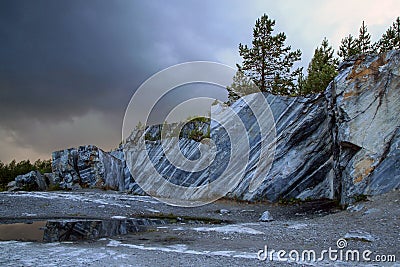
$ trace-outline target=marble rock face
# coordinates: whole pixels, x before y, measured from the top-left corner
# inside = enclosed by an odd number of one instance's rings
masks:
[[[234,120],[237,114],[244,125],[242,138],[232,141],[227,133],[236,127],[225,128],[211,120],[210,138],[216,145],[216,155],[209,167],[203,172],[183,172],[172,166],[163,153],[160,143],[156,141],[146,143],[146,150],[156,170],[164,176],[178,184],[196,186],[205,184],[218,178],[227,166],[232,152],[242,154],[241,159],[248,162],[244,173],[227,194],[230,197],[248,200],[265,199],[273,201],[291,198],[338,198],[344,203],[352,203],[359,195],[369,195],[380,194],[400,187],[399,137],[400,120],[398,115],[400,111],[400,94],[399,77],[400,55],[399,51],[392,51],[384,54],[373,56],[360,55],[341,64],[338,75],[323,94],[306,97],[287,97],[265,94],[264,96],[270,107],[273,120],[266,114],[258,117],[250,107],[257,101],[255,97],[248,96],[247,101],[239,100],[232,104],[235,115],[224,105],[212,106],[211,118],[219,118],[223,123]],[[179,147],[188,160],[197,158],[196,154],[202,144],[184,137],[179,140]],[[143,151],[138,151],[132,157],[134,169],[142,171],[150,177],[154,168],[143,165]],[[269,135],[260,134],[260,125],[273,122],[275,126],[275,138],[272,142]],[[275,146],[273,158],[263,155],[260,151],[264,141]],[[261,177],[261,182],[252,188],[252,182],[255,177]],[[235,173],[230,172],[230,180],[235,180]],[[268,165],[267,172],[260,171],[263,167]],[[152,136],[157,135],[157,131],[152,129]],[[165,193],[165,188],[160,187],[159,191]],[[173,197],[173,191],[166,194]]]
[[[9,191],[26,190],[33,190],[42,191],[47,190],[48,186],[48,184],[44,175],[37,171],[31,171],[29,173],[17,176],[14,181],[10,182],[7,186]]]
[[[309,97],[287,97],[272,95],[265,95],[271,109],[275,126],[275,151],[269,171],[261,174],[257,168],[262,168],[262,163],[272,159],[260,155],[259,149],[267,136],[253,135],[252,130],[263,123],[252,118],[250,110],[245,106],[237,114],[243,114],[250,146],[249,162],[243,179],[230,195],[247,200],[266,199],[272,201],[291,198],[332,198],[334,194],[333,176],[331,150],[332,142],[330,128],[330,119],[327,113],[327,104],[323,95],[316,95]],[[263,176],[262,183],[254,189],[250,188],[251,179],[259,175]]]
[[[209,142],[190,139],[184,134],[176,145],[187,159],[182,161],[199,160],[197,165],[206,164],[210,165],[202,171],[185,171],[170,162],[176,162],[177,153],[172,154],[172,158],[166,157],[160,141],[152,137],[161,135],[154,129],[145,133],[133,133],[131,139],[126,145],[129,151],[128,160],[135,177],[139,177],[144,181],[151,183],[158,183],[151,178],[155,171],[171,183],[181,186],[203,186],[211,183],[210,195],[222,193],[229,186],[228,197],[250,200],[265,199],[276,201],[281,198],[332,198],[334,193],[333,178],[333,165],[331,153],[332,141],[330,127],[330,118],[327,111],[327,103],[323,95],[307,97],[288,97],[258,94],[254,94],[236,102],[230,107],[223,105],[213,106],[211,112],[210,138],[215,147],[214,151]],[[155,195],[170,198],[174,197],[175,191],[161,182],[151,193]],[[139,137],[147,134],[152,141],[146,141],[145,147],[138,148]],[[262,147],[270,147],[273,143],[274,149],[271,153],[261,153]],[[183,193],[191,197],[199,191],[189,190]],[[242,173],[235,166],[247,162]],[[166,147],[173,146],[173,140],[166,138]],[[267,112],[262,105],[269,103],[271,112]],[[260,133],[263,126],[268,126],[265,135]],[[253,177],[258,177],[256,186],[252,185]],[[231,122],[239,118],[241,122],[237,124]],[[206,126],[198,126],[204,132]],[[223,182],[216,182],[223,177]],[[239,124],[243,124],[239,131]],[[232,136],[229,132],[235,132]],[[233,162],[230,166],[229,160]]]
[[[62,188],[70,189],[87,188],[101,188],[119,190],[125,190],[124,162],[110,154],[92,145],[88,145],[86,146],[80,146],[78,149],[74,148],[53,152],[52,157],[52,168],[55,182],[56,180]]]
[[[339,74],[330,84],[324,93],[302,97],[289,97],[258,93],[246,96],[228,106],[220,104],[211,106],[211,121],[200,119],[182,125],[174,124],[163,125],[171,135],[162,136],[162,125],[157,125],[135,130],[121,147],[111,152],[105,152],[94,146],[84,146],[53,152],[52,172],[52,183],[68,189],[98,187],[144,194],[150,190],[152,195],[169,198],[178,197],[184,199],[194,198],[203,192],[198,188],[208,186],[210,196],[223,193],[228,197],[247,200],[266,200],[275,201],[292,198],[309,199],[331,198],[340,199],[342,203],[347,204],[364,195],[381,194],[400,187],[400,117],[400,51],[392,51],[379,55],[359,55],[339,65]],[[156,179],[155,173],[160,174],[164,181]],[[191,188],[186,191],[179,191],[181,187]],[[168,188],[167,183],[176,185]]]
[[[342,64],[339,74],[327,90],[332,96],[330,100],[334,111],[333,115],[335,123],[332,130],[335,141],[335,168],[336,176],[340,177],[341,187],[341,199],[343,203],[352,202],[358,195],[372,195],[384,193],[400,187],[400,116],[400,55],[399,51],[394,51],[374,56],[360,56]]]

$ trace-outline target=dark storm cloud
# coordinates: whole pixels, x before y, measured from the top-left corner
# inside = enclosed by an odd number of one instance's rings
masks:
[[[92,109],[107,112],[116,112],[121,113],[134,89],[154,72],[173,64],[190,60],[215,60],[212,55],[221,42],[229,42],[231,38],[221,26],[221,17],[214,9],[184,1],[163,3],[142,1],[1,1],[0,6],[0,40],[2,40],[0,54],[0,97],[2,114],[8,114],[0,119],[2,124],[14,123],[16,118],[25,117],[41,120],[65,119],[85,113]]]
[[[70,116],[83,114],[91,109],[99,109],[112,112],[118,109],[118,103],[124,104],[130,93],[128,89],[138,85],[149,70],[145,62],[144,37],[140,35],[140,12],[135,12],[135,8],[130,9],[130,14],[121,6],[98,2],[94,5],[81,1],[8,1],[1,4],[0,40],[4,40],[0,53],[1,71],[0,75],[1,89],[2,113],[12,109],[14,113],[2,118],[3,122],[16,116],[34,116],[38,119],[66,119]],[[139,19],[128,22],[131,16]]]
[[[210,60],[233,65],[238,61],[237,48],[239,42],[250,44],[254,21],[264,13],[276,20],[276,30],[287,32],[288,44],[303,51],[303,66],[307,65],[316,46],[326,36],[336,48],[342,37],[357,30],[361,21],[366,20],[372,31],[381,34],[397,15],[398,1],[390,0],[377,2],[372,0],[348,1],[272,1],[260,0],[246,1],[220,0],[187,1],[95,0],[86,1],[76,0],[1,0],[0,5],[0,160],[31,158],[44,155],[48,158],[52,150],[88,143],[110,148],[119,142],[124,111],[135,89],[154,73],[175,64],[195,60]]]
[[[64,122],[70,122],[89,113],[101,112],[107,115],[108,121],[102,126],[115,129],[113,137],[119,136],[124,110],[135,88],[157,71],[177,63],[194,60],[216,60],[215,53],[222,46],[236,46],[237,42],[232,40],[218,8],[198,2],[184,1],[84,1],[71,0],[65,1],[17,1],[0,1],[0,115],[0,128],[12,132],[13,142],[19,146],[30,145],[35,150],[47,150],[46,144],[39,142],[41,132],[37,130],[39,124],[43,129]]]

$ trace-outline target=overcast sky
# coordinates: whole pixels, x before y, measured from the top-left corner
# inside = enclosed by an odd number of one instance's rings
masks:
[[[124,111],[135,89],[153,74],[174,64],[196,60],[215,61],[233,66],[240,61],[238,50],[238,43],[250,44],[255,20],[264,13],[276,20],[276,32],[284,31],[288,37],[287,44],[303,52],[302,65],[307,66],[315,48],[326,36],[336,50],[342,38],[350,33],[356,35],[361,24],[364,19],[375,42],[400,14],[400,1],[370,0],[348,1],[220,1],[143,1],[135,0],[125,1],[37,0],[33,1],[1,0],[0,8],[0,161],[7,162],[13,159],[49,159],[52,151],[87,144],[94,144],[106,150],[116,147],[121,140],[121,129]]]

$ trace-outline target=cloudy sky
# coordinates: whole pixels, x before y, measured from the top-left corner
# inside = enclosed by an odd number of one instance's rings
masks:
[[[0,160],[6,162],[25,159],[50,159],[52,151],[84,144],[94,144],[107,150],[117,146],[121,139],[121,129],[124,112],[131,96],[140,85],[153,74],[174,64],[196,60],[215,61],[233,66],[240,61],[237,49],[239,43],[250,44],[254,21],[264,13],[276,20],[276,32],[283,31],[288,35],[287,43],[303,52],[302,65],[307,66],[315,48],[326,36],[336,50],[342,38],[350,33],[356,35],[361,23],[364,19],[375,42],[400,13],[400,4],[399,0],[325,1],[221,1],[204,0],[198,1],[151,1],[128,0],[124,1],[92,0],[88,1],[74,0],[37,0],[33,1],[1,0],[0,8]]]

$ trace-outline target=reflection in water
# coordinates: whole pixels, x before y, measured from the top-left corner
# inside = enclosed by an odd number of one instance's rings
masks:
[[[22,223],[4,224],[0,224],[0,241],[16,240],[25,241],[43,241],[44,228],[46,224],[46,221],[35,221],[32,223]]]

